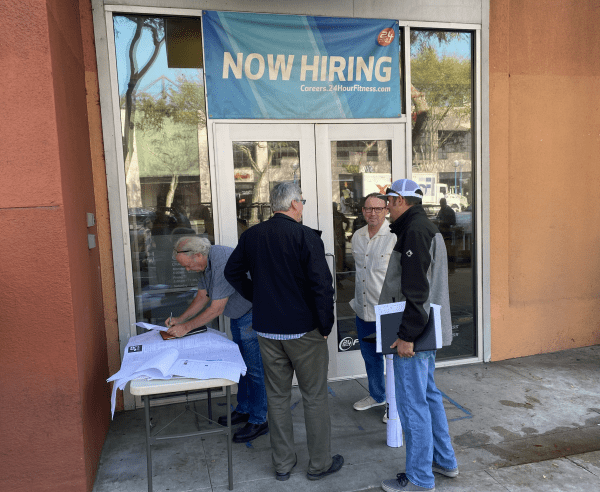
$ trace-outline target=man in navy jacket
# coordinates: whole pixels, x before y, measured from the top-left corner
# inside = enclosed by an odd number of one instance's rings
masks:
[[[300,223],[304,203],[299,185],[289,182],[275,186],[271,195],[271,206],[275,215],[267,221],[254,226],[243,233],[225,268],[225,278],[243,297],[252,302],[254,330],[258,333],[265,374],[272,455],[277,480],[287,480],[297,461],[294,445],[291,400],[292,379],[295,370],[303,401],[309,457],[307,479],[317,480],[339,470],[344,463],[341,455],[330,456],[330,422],[327,385],[328,353],[326,338],[331,332],[334,321],[332,276],[326,262],[323,243],[318,233]]]
[[[453,478],[459,474],[457,463],[450,436],[441,393],[435,385],[434,375],[436,350],[414,352],[414,342],[423,331],[428,321],[431,303],[441,305],[442,345],[451,344],[452,334],[448,282],[447,255],[442,236],[435,226],[428,218],[422,206],[422,191],[416,181],[401,179],[394,182],[385,194],[392,223],[390,229],[398,239],[391,256],[379,300],[380,304],[405,301],[406,305],[397,334],[397,340],[390,346],[398,351],[393,357],[396,403],[406,441],[406,461],[405,472],[397,474],[396,479],[384,480],[381,487],[385,492],[435,490],[434,472]]]

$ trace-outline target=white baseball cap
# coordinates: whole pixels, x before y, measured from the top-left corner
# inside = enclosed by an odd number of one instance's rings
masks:
[[[423,192],[420,187],[417,183],[411,180],[407,179],[399,179],[394,182],[391,187],[387,189],[385,194],[381,195],[382,197],[395,196],[400,196],[405,197],[410,196],[418,198],[423,198]]]

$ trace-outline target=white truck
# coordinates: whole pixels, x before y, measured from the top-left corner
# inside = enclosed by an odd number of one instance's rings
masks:
[[[384,194],[386,189],[391,185],[391,173],[361,173],[362,183],[362,197],[374,192]]]
[[[466,197],[460,194],[455,193],[453,189],[447,185],[439,182],[437,173],[433,172],[417,172],[412,174],[412,178],[421,188],[424,194],[423,201],[423,205],[435,205],[439,206],[439,202],[441,198],[445,198],[448,205],[458,212],[462,211],[468,207],[468,202]]]

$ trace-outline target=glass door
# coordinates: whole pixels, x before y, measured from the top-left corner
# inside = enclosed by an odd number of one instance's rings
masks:
[[[351,239],[355,231],[366,225],[362,212],[365,197],[372,192],[383,192],[391,183],[393,179],[399,179],[406,176],[405,156],[405,124],[317,124],[315,129],[317,157],[318,218],[326,251],[332,258],[331,264],[336,286],[336,325],[329,339],[330,356],[332,360],[329,370],[329,378],[351,377],[365,373],[364,362],[361,355],[356,331],[355,314],[349,303],[355,296],[355,270],[351,247]]]
[[[318,228],[315,176],[314,126],[309,124],[214,124],[216,148],[217,207],[217,219],[220,225],[221,237],[220,244],[235,247],[240,234],[248,228],[271,217],[270,194],[275,185],[284,181],[296,181],[302,189],[304,197],[307,201],[304,208],[303,223],[314,228]]]
[[[353,232],[365,224],[362,214],[362,199],[370,193],[383,191],[393,180],[406,176],[405,157],[405,124],[235,124],[215,123],[213,128],[216,152],[215,174],[217,186],[215,206],[215,217],[220,233],[220,244],[235,246],[241,233],[247,228],[272,216],[269,203],[272,187],[282,181],[297,181],[302,189],[306,204],[304,208],[303,224],[321,230],[329,265],[335,279],[336,305],[336,324],[328,340],[330,357],[329,378],[340,378],[364,375],[365,369],[356,334],[355,315],[349,304],[355,293],[354,279],[355,273],[350,244]]]

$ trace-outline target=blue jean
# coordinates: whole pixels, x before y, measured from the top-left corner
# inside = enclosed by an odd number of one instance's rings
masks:
[[[246,375],[241,376],[238,384],[237,403],[236,412],[249,414],[249,423],[260,424],[266,422],[267,406],[267,401],[262,360],[257,335],[252,326],[252,309],[248,313],[237,319],[230,319],[230,327],[233,340],[239,347],[243,360],[247,367]]]
[[[376,344],[361,341],[363,338],[376,332],[376,322],[368,322],[363,320],[357,316],[356,318],[357,336],[358,336],[361,353],[364,360],[368,379],[369,389],[370,396],[379,403],[386,401],[384,371],[383,355],[376,352]]]
[[[431,466],[433,461],[444,468],[451,469],[457,467],[457,463],[449,434],[447,419],[444,409],[442,395],[435,385],[434,376],[436,351],[416,352],[413,358],[401,358],[395,353],[393,359],[397,407],[406,441],[406,475],[413,484],[426,488],[434,488],[435,482]]]

